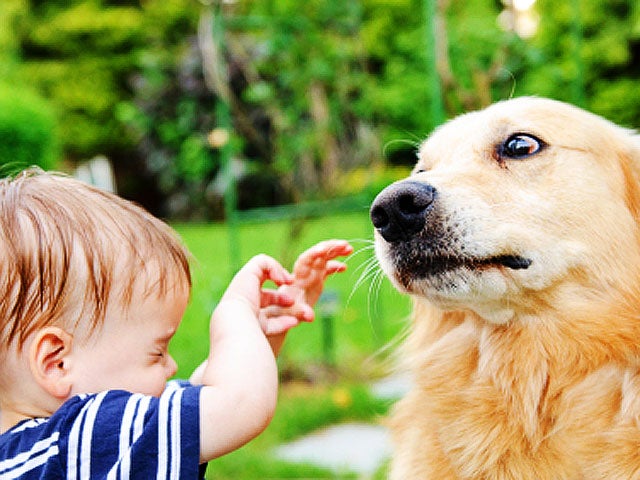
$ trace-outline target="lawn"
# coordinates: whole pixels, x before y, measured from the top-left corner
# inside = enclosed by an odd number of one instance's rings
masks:
[[[407,324],[409,305],[407,298],[400,296],[380,273],[373,255],[371,226],[366,212],[326,216],[308,220],[302,225],[286,221],[256,222],[240,226],[232,248],[228,226],[224,224],[202,224],[174,225],[193,254],[193,286],[192,297],[183,322],[171,345],[171,351],[179,366],[178,377],[185,378],[206,357],[208,350],[208,319],[233,272],[231,247],[243,262],[258,253],[267,253],[282,261],[288,268],[299,252],[321,240],[331,238],[344,238],[352,242],[356,252],[347,260],[348,271],[328,279],[325,290],[329,299],[318,305],[316,322],[299,326],[290,333],[279,359],[282,383],[279,405],[275,419],[265,433],[245,447],[210,464],[208,479],[337,478],[334,474],[310,466],[290,465],[273,459],[269,452],[275,446],[324,425],[353,419],[373,420],[386,413],[389,405],[372,397],[366,386],[372,379],[384,373],[390,364],[389,355]],[[299,233],[294,241],[290,239],[292,229]],[[347,473],[339,478],[351,478]]]

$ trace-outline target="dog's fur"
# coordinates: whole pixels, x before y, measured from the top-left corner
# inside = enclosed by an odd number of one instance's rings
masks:
[[[372,206],[371,214],[376,230],[376,251],[382,268],[398,289],[414,298],[414,321],[404,354],[413,377],[414,387],[396,406],[391,419],[394,447],[390,478],[397,479],[640,479],[640,141],[632,132],[588,112],[560,102],[537,98],[516,98],[456,118],[436,130],[420,147],[419,159],[412,176],[383,190]]]

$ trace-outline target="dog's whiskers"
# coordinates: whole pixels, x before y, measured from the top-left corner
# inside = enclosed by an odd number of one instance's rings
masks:
[[[349,296],[350,301],[357,289],[370,279],[373,279],[379,271],[379,267],[377,259],[375,256],[371,256],[362,263],[358,267],[356,271],[361,271],[361,272],[353,287]],[[369,246],[366,248],[370,250]]]
[[[403,139],[399,139],[391,140],[386,143],[383,148],[383,156],[386,157],[388,149],[391,145],[399,143],[401,144],[405,144],[409,145],[417,150],[419,147],[423,139],[419,138],[416,134],[410,134],[415,137],[415,140]]]
[[[369,283],[367,294],[367,310],[370,323],[373,324],[373,319],[377,314],[377,302],[382,285],[385,278],[384,273],[380,267],[377,257],[373,254],[358,266],[357,271],[361,273],[355,282],[348,300],[349,302],[358,289],[366,283]],[[370,244],[358,250],[358,254],[373,252],[374,247],[374,243],[370,241]]]
[[[374,244],[373,240],[365,239],[349,239],[349,243],[353,244],[362,243],[366,244],[365,246],[354,250],[354,252],[343,261],[348,264],[353,262],[357,258],[363,254],[373,250],[374,248]]]

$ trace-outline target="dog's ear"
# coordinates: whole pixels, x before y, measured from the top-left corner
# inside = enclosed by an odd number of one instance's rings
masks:
[[[640,134],[633,132],[628,132],[627,141],[624,145],[625,147],[618,152],[618,155],[622,169],[625,183],[625,199],[629,209],[638,223],[640,224]]]

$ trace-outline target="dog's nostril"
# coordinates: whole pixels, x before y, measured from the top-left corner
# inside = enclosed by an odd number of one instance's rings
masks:
[[[398,199],[398,207],[401,213],[410,215],[419,213],[424,212],[425,208],[431,203],[431,196],[427,202],[424,197],[417,196],[412,193],[400,195]]]
[[[388,214],[386,210],[382,207],[378,206],[373,208],[372,209],[370,214],[372,222],[375,228],[382,228],[389,224],[390,219]]]

